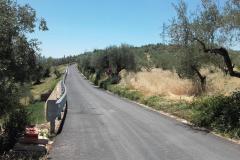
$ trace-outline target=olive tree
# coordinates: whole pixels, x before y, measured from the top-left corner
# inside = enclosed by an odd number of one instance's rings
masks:
[[[180,3],[174,6],[177,13],[177,17],[175,17],[170,25],[169,33],[174,44],[179,45],[182,51],[181,52],[180,61],[183,61],[185,63],[179,63],[186,68],[179,67],[180,75],[188,74],[191,77],[196,74],[199,78],[203,89],[206,80],[206,76],[204,76],[200,73],[200,69],[204,66],[212,64],[224,69],[231,76],[240,77],[240,73],[234,70],[234,66],[229,55],[229,48],[230,46],[239,42],[239,24],[240,22],[239,17],[240,13],[239,0],[228,0],[222,8],[218,6],[216,0],[202,0],[199,8],[194,12],[189,12],[186,4],[184,1],[180,1]]]

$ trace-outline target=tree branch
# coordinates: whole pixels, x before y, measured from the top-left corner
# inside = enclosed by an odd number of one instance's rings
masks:
[[[202,46],[204,52],[207,53],[212,53],[217,54],[223,57],[224,58],[224,62],[230,75],[231,76],[235,77],[240,78],[240,72],[234,71],[234,65],[233,65],[228,52],[227,49],[223,48],[224,47],[210,49],[206,48],[206,46],[204,42],[197,38],[192,39],[196,41]]]
[[[191,67],[197,74],[201,81],[202,82],[204,82],[206,78],[206,76],[203,76],[198,69],[197,69],[195,65],[191,65]]]

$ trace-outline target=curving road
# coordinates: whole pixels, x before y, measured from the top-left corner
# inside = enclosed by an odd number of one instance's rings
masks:
[[[68,100],[69,108],[64,127],[61,134],[57,137],[50,155],[50,159],[59,160],[240,160],[240,146],[208,133],[191,129],[191,128],[175,120],[141,107],[136,104],[113,95],[106,92],[93,86],[79,74],[75,66],[70,66],[67,81]]]

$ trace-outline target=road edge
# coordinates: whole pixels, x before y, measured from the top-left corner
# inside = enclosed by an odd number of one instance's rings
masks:
[[[180,118],[169,113],[165,112],[161,110],[157,110],[144,104],[140,103],[124,97],[117,95],[119,94],[114,94],[114,93],[108,90],[102,89],[98,86],[94,85],[89,79],[78,70],[79,74],[87,80],[92,86],[96,87],[109,94],[119,97],[120,99],[128,101],[132,103],[137,104],[137,106],[144,108],[149,110],[160,114],[169,118],[171,118],[177,121],[190,126],[199,130],[200,131],[207,131],[207,132],[212,134],[213,135],[228,141],[238,145],[240,145],[240,140],[234,139],[227,137],[224,136],[216,132],[215,132],[203,127],[197,127],[195,126],[190,122],[182,118]]]

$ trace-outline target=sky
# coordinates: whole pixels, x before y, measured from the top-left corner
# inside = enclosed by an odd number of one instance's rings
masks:
[[[168,23],[175,14],[172,4],[180,1],[178,0],[16,0],[20,4],[30,4],[36,11],[38,17],[42,17],[46,19],[49,31],[45,32],[40,32],[38,31],[31,35],[31,37],[37,37],[42,44],[40,46],[41,50],[41,54],[47,57],[51,56],[52,57],[57,58],[70,55],[76,55],[87,51],[91,51],[94,49],[101,49],[113,45],[118,45],[125,43],[136,46],[154,43],[161,43],[162,41],[161,35],[163,23]],[[199,1],[200,0],[186,0],[190,9],[195,8]]]

